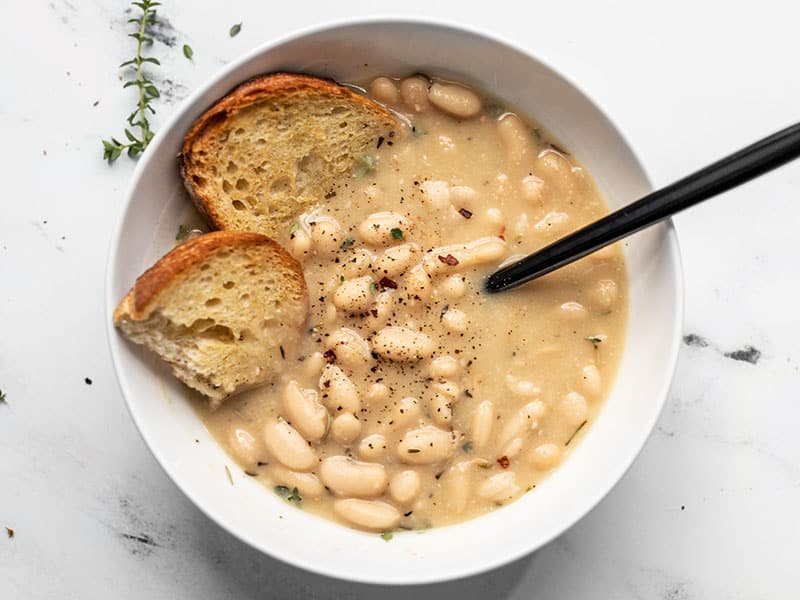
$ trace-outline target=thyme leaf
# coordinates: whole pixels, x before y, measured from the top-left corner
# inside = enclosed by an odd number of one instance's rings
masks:
[[[133,76],[124,83],[123,88],[137,87],[138,101],[135,109],[127,118],[128,127],[124,128],[125,143],[114,137],[102,141],[103,147],[103,159],[111,163],[118,159],[124,151],[132,158],[139,156],[147,147],[154,136],[148,118],[148,113],[156,113],[151,104],[152,100],[160,97],[159,90],[147,76],[144,70],[145,65],[161,66],[156,58],[143,56],[143,46],[152,44],[152,38],[147,36],[148,30],[157,23],[156,8],[160,3],[153,0],[141,0],[131,3],[142,11],[140,16],[128,20],[137,26],[136,31],[128,35],[137,41],[136,56],[122,63],[119,68],[133,67]],[[138,128],[138,135],[132,131]]]

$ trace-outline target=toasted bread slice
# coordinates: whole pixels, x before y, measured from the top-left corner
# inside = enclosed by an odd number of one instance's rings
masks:
[[[390,111],[373,101],[331,81],[300,74],[278,73],[255,78],[241,85],[220,100],[197,120],[186,135],[181,155],[181,172],[187,189],[198,209],[214,228],[251,231],[282,239],[298,215],[336,189],[336,184],[351,177],[355,166],[361,158],[377,146],[379,137],[399,129],[399,123]]]
[[[273,240],[255,233],[224,231],[206,234],[177,246],[137,279],[133,287],[113,313],[114,324],[133,342],[145,345],[170,364],[176,377],[209,398],[212,407],[216,407],[230,395],[269,380],[280,368],[285,352],[290,351],[298,341],[308,312],[308,294],[302,270],[298,262]]]

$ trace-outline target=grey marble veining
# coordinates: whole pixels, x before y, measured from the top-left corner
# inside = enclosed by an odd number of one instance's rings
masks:
[[[8,401],[0,406],[0,598],[288,598],[430,598],[571,600],[609,598],[626,600],[779,599],[796,597],[800,493],[800,320],[797,307],[800,165],[791,165],[676,218],[686,274],[686,325],[674,385],[654,433],[628,474],[590,514],[545,548],[504,568],[464,580],[412,589],[356,585],[306,573],[255,552],[209,521],[166,478],[136,433],[117,387],[105,339],[103,294],[107,247],[135,163],[123,157],[113,167],[101,162],[101,138],[120,135],[133,101],[131,90],[123,90],[117,66],[133,54],[125,1],[52,0],[14,5],[2,38],[0,114],[2,181],[0,231],[0,387]],[[262,42],[308,26],[345,17],[401,12],[467,24],[517,42],[576,81],[605,108],[637,150],[659,186],[798,119],[800,102],[798,4],[787,1],[748,6],[716,1],[647,4],[626,0],[611,5],[580,0],[567,3],[437,3],[410,1],[401,7],[351,2],[299,4],[165,2],[151,53],[163,63],[150,71],[162,94],[152,121],[156,130],[188,94],[225,63]],[[231,39],[228,29],[241,21],[242,33]],[[192,45],[194,59],[183,57],[182,44]]]

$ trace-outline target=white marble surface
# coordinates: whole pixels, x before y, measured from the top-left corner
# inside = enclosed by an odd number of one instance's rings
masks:
[[[100,138],[119,134],[133,96],[119,86],[117,65],[132,53],[124,1],[52,0],[14,4],[0,40],[1,213],[0,220],[0,388],[8,398],[0,407],[0,598],[406,598],[410,590],[356,585],[307,574],[252,551],[204,517],[165,477],[134,429],[116,384],[104,335],[103,293],[107,247],[134,163],[124,158],[112,167],[101,161]],[[800,495],[798,258],[800,166],[797,162],[677,218],[686,274],[686,335],[673,388],[656,431],[629,473],[604,501],[575,527],[534,555],[480,577],[413,590],[419,598],[651,599],[796,598]],[[167,21],[152,51],[164,65],[153,74],[164,92],[155,128],[186,94],[228,60],[266,40],[300,28],[350,16],[402,13],[453,20],[511,39],[555,66],[589,92],[629,136],[658,186],[800,118],[799,35],[800,5],[792,1],[751,3],[674,0],[668,3],[568,1],[475,3],[408,1],[402,5],[349,1],[311,3],[166,1],[160,12]],[[193,63],[180,54],[183,42],[194,47]],[[231,40],[228,27],[242,21],[241,34]]]

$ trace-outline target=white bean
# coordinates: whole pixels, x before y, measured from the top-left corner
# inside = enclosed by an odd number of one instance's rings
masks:
[[[421,483],[419,475],[416,471],[408,469],[396,473],[390,478],[389,485],[389,494],[396,502],[405,505],[413,501],[419,494],[421,487]]]
[[[537,446],[531,454],[531,461],[534,467],[540,470],[548,470],[557,465],[561,458],[561,448],[555,444],[551,443],[545,443]]]
[[[404,238],[408,233],[408,224],[406,219],[402,214],[391,211],[385,211],[371,214],[363,221],[359,224],[358,229],[359,236],[365,243],[376,246],[388,245],[396,243]],[[399,229],[400,235],[396,234]]]
[[[366,399],[369,404],[374,404],[385,403],[390,398],[390,390],[388,386],[382,383],[374,383],[369,388],[366,395]]]
[[[327,430],[329,417],[327,410],[317,401],[317,393],[314,389],[301,390],[297,382],[293,380],[286,385],[283,396],[283,403],[284,413],[293,426],[308,440],[317,441],[324,437]]]
[[[582,372],[583,389],[589,396],[598,397],[602,391],[602,379],[599,370],[596,365],[590,364],[583,367]]]
[[[522,196],[529,202],[533,204],[537,204],[541,203],[544,197],[545,187],[545,182],[540,178],[534,175],[529,175],[522,178],[521,183]]]
[[[324,369],[320,377],[319,388],[321,391],[323,404],[336,414],[345,412],[354,413],[358,413],[360,409],[360,401],[358,391],[350,378],[338,366],[331,364],[327,364]]]
[[[401,462],[412,464],[430,464],[440,462],[447,459],[452,453],[454,449],[455,434],[435,427],[421,427],[407,432],[397,445],[397,455]]]
[[[263,439],[268,452],[283,465],[295,471],[308,471],[317,463],[317,457],[315,451],[309,446],[307,441],[302,437],[298,431],[282,419],[268,421],[265,426]]]
[[[395,82],[391,79],[387,77],[381,76],[374,79],[369,86],[369,92],[372,97],[379,102],[392,105],[400,102],[400,95]]]
[[[362,439],[359,444],[358,451],[360,457],[366,460],[378,460],[382,459],[386,452],[388,446],[386,439],[382,434],[376,433],[367,436]]]
[[[566,423],[572,427],[576,427],[586,421],[588,416],[588,405],[585,398],[582,394],[575,392],[570,392],[559,402],[559,411]]]
[[[444,355],[433,359],[430,364],[428,371],[431,377],[452,377],[459,372],[459,362],[452,356],[448,355]]]
[[[373,351],[382,357],[395,362],[408,362],[421,360],[430,357],[434,350],[434,342],[429,336],[414,331],[405,327],[395,326],[391,326],[381,329],[372,339]]]
[[[498,445],[503,446],[516,437],[522,435],[527,430],[532,430],[537,428],[542,417],[546,414],[547,408],[543,401],[535,400],[526,404],[515,414],[511,418],[506,425],[497,439]]]
[[[333,304],[339,309],[351,314],[362,314],[367,311],[374,298],[373,284],[373,280],[371,276],[363,276],[355,279],[342,282],[335,291],[333,297]]]
[[[315,498],[321,496],[324,492],[324,487],[317,477],[312,473],[298,472],[292,471],[278,464],[273,464],[268,469],[268,474],[276,483],[292,489],[297,488],[299,495],[304,498]]]
[[[430,408],[431,418],[435,424],[444,427],[448,426],[452,419],[452,414],[453,416],[451,398],[441,393],[435,393],[430,403]]]
[[[519,493],[520,489],[516,482],[516,474],[512,471],[505,471],[489,477],[480,484],[477,491],[478,495],[484,499],[496,502],[501,502],[510,500]]]
[[[369,316],[367,317],[366,324],[370,332],[376,332],[381,328],[385,327],[392,315],[394,299],[394,292],[389,290],[384,290],[376,295],[375,299],[369,311]]]
[[[420,403],[415,397],[404,397],[393,406],[387,423],[384,424],[384,429],[389,430],[407,426],[414,424],[419,418],[421,411]]]
[[[505,380],[507,389],[513,394],[521,397],[530,398],[540,396],[541,390],[534,382],[520,379],[510,374],[507,374]]]
[[[473,117],[480,113],[482,106],[480,98],[476,93],[460,85],[435,82],[431,86],[428,92],[428,97],[431,103],[441,110],[453,116],[460,118],[468,118]]]
[[[460,275],[452,275],[447,277],[435,288],[434,292],[437,297],[443,297],[451,301],[459,300],[466,294],[467,286],[464,277]]]
[[[612,280],[603,279],[599,281],[594,287],[591,293],[591,297],[594,307],[599,311],[606,314],[612,310],[616,302],[618,295],[618,288],[616,283]]]
[[[572,320],[578,320],[586,318],[588,316],[588,312],[582,304],[574,301],[566,302],[560,305],[559,309],[560,315]]]
[[[392,530],[398,523],[401,516],[398,510],[392,505],[382,501],[348,498],[334,501],[333,507],[335,512],[338,516],[351,524],[361,528],[376,531]]]
[[[429,82],[421,76],[412,76],[401,81],[400,86],[400,95],[404,103],[415,112],[423,112],[429,108],[428,89]]]
[[[256,439],[248,430],[241,428],[235,428],[231,433],[229,437],[229,448],[236,459],[241,463],[248,466],[256,465],[261,455],[259,445]]]
[[[311,236],[302,228],[298,228],[295,232],[291,234],[287,246],[290,253],[295,259],[302,262],[307,257],[311,250],[312,244]]]
[[[342,258],[340,263],[338,275],[342,276],[346,279],[353,279],[369,273],[375,260],[375,256],[373,252],[365,248],[356,248]]]
[[[463,512],[467,505],[470,495],[471,481],[471,476],[473,469],[473,465],[471,461],[462,461],[448,468],[439,480],[443,491],[443,497],[448,513],[453,514],[459,514]]]
[[[342,327],[330,334],[326,341],[326,346],[335,354],[337,362],[350,369],[355,370],[371,365],[374,361],[368,343],[362,338],[360,334],[350,328]]]
[[[451,201],[459,208],[466,208],[471,209],[477,199],[478,195],[475,189],[470,186],[462,185],[456,185],[449,188],[449,192]]]
[[[522,437],[516,437],[507,443],[500,454],[510,459],[515,458],[523,448],[524,442]]]
[[[564,229],[569,220],[569,216],[567,213],[556,211],[550,211],[543,218],[534,225],[534,229],[538,232],[559,232]]]
[[[388,248],[378,257],[374,263],[373,270],[380,276],[395,277],[403,274],[419,256],[420,250],[418,245],[414,243],[408,243]]]
[[[341,443],[347,444],[355,440],[360,433],[362,425],[359,419],[353,413],[345,413],[335,417],[331,423],[330,432],[334,439]]]
[[[451,206],[450,201],[450,187],[449,182],[437,180],[428,180],[423,182],[419,185],[423,195],[423,200],[430,204],[434,209],[443,209]]]
[[[335,494],[341,496],[374,497],[381,495],[386,489],[388,485],[388,478],[383,464],[358,461],[346,456],[331,456],[322,460],[319,471],[322,482]]]
[[[497,208],[493,207],[488,209],[487,208],[485,215],[488,222],[493,225],[497,226],[501,226],[504,222],[505,218],[501,210]]]
[[[458,309],[450,308],[441,316],[441,321],[445,328],[456,333],[462,333],[466,331],[470,323],[469,319],[466,313]]]
[[[411,298],[425,301],[429,299],[431,294],[431,287],[430,276],[421,265],[414,265],[405,277],[405,287],[407,295]]]
[[[457,400],[461,392],[459,385],[452,381],[443,379],[432,384],[431,388],[435,392],[440,393],[452,400]]]
[[[474,413],[472,421],[472,438],[473,446],[476,451],[481,451],[487,446],[494,421],[494,408],[493,403],[489,400],[484,400],[479,403]]]
[[[305,376],[310,378],[319,376],[321,372],[327,363],[327,362],[321,352],[314,352],[305,359],[303,367],[303,372]]]
[[[429,275],[435,275],[443,273],[452,273],[472,267],[497,261],[506,253],[506,242],[498,237],[484,237],[465,244],[456,244],[435,248],[426,253],[422,262],[423,267]]]
[[[573,177],[571,164],[567,158],[559,152],[552,149],[546,149],[539,152],[537,166],[542,171],[558,178],[562,184],[569,184]]]
[[[510,161],[518,164],[535,156],[535,144],[527,127],[520,118],[511,113],[506,113],[498,119],[497,128],[498,134],[502,143],[506,150],[506,154]]]
[[[318,215],[313,217],[309,217],[309,225],[311,232],[311,238],[313,245],[315,251],[322,254],[329,254],[339,249],[343,239],[342,229],[340,224],[334,218],[323,215]]]

